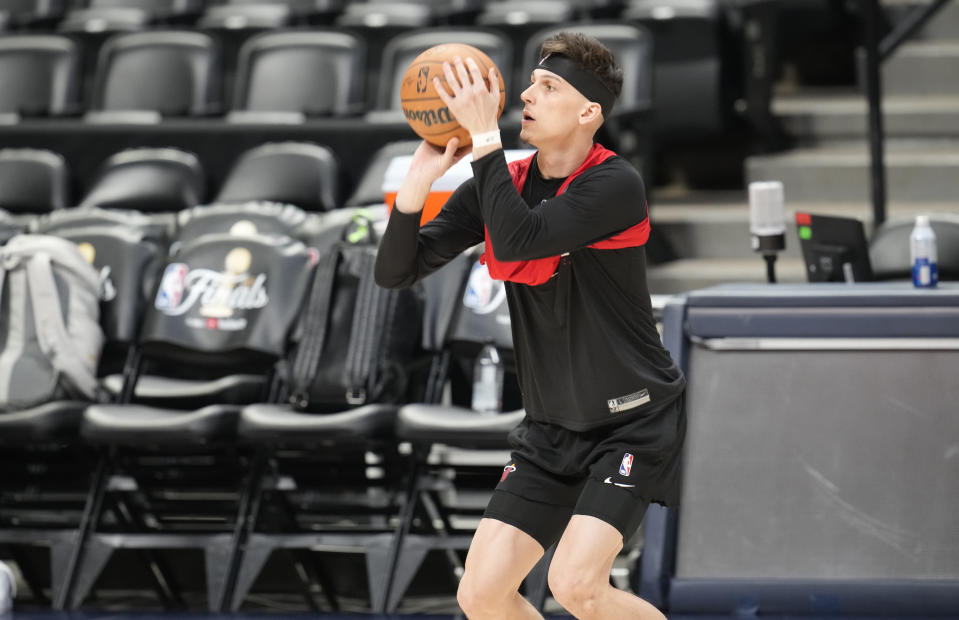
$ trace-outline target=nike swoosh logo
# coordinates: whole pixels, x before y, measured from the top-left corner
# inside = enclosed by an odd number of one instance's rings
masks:
[[[607,477],[603,482],[607,484],[612,484],[619,487],[630,488],[635,487],[635,484],[628,484],[613,482],[611,477]]]

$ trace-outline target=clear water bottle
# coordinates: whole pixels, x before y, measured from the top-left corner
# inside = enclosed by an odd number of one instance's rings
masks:
[[[483,346],[474,363],[472,398],[472,409],[483,414],[495,414],[501,411],[504,371],[502,361],[499,352],[493,344],[489,343]]]
[[[910,259],[912,267],[913,284],[917,287],[936,287],[938,280],[937,257],[937,250],[935,234],[926,215],[918,215],[916,219],[915,226],[910,237]]]

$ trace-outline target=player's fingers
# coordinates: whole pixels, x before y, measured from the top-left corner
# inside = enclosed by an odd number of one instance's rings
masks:
[[[489,87],[489,91],[492,97],[498,100],[500,96],[500,92],[499,79],[497,75],[497,71],[495,67],[491,67],[488,73]]]
[[[433,77],[433,83],[434,89],[445,105],[449,106],[452,99],[452,96],[447,92],[447,88],[445,86],[438,77]]]
[[[478,64],[476,62],[472,57],[467,57],[465,62],[471,78],[471,82],[478,88],[482,87],[484,91],[486,90],[481,71]]]
[[[461,90],[461,83],[455,74],[452,65],[448,62],[443,62],[443,68],[444,74],[446,78],[447,84],[454,95],[458,95]]]
[[[466,66],[461,58],[457,56],[454,59],[454,63],[457,75],[459,78],[460,85],[464,88],[469,87],[472,81]]]

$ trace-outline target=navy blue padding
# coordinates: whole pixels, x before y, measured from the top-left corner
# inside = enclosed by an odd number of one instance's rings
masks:
[[[864,284],[724,285],[672,297],[664,307],[662,340],[679,367],[694,381],[689,368],[690,337],[903,337],[950,337],[959,334],[959,287],[946,282],[933,290],[917,290],[909,283],[868,283]],[[750,579],[677,578],[675,569],[681,509],[651,506],[645,518],[643,551],[635,587],[641,597],[672,614],[758,615],[763,614],[897,615],[911,617],[955,617],[959,611],[959,580],[860,580]]]
[[[700,613],[749,615],[790,613],[795,614],[865,615],[902,615],[915,618],[954,617],[959,613],[959,583],[952,581],[785,581],[686,580],[677,578],[670,583],[669,608],[671,613]]]
[[[863,283],[854,285],[821,283],[797,285],[728,285],[692,292],[687,297],[686,335],[701,338],[737,337],[959,337],[959,286],[943,282],[938,288],[930,290],[914,288],[911,283]]]

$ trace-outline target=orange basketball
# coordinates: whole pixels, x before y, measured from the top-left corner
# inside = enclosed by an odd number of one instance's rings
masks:
[[[471,145],[470,134],[459,125],[437,93],[432,81],[437,76],[445,87],[446,81],[442,66],[444,62],[453,62],[455,56],[459,56],[465,61],[467,57],[472,57],[479,67],[487,86],[489,69],[495,65],[488,55],[475,47],[459,43],[447,43],[429,48],[414,59],[404,75],[400,88],[401,106],[408,123],[419,136],[432,144],[444,147],[453,136],[459,137],[461,146]],[[502,114],[505,104],[505,86],[502,74],[497,66],[496,72],[499,79],[500,97],[498,116]]]

